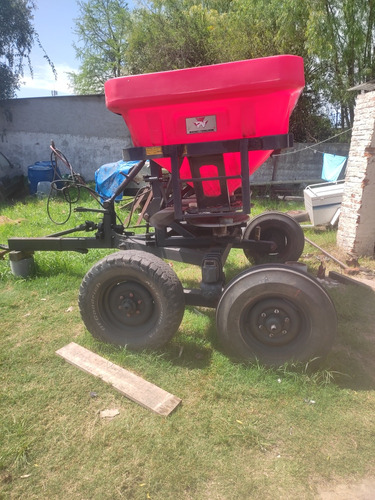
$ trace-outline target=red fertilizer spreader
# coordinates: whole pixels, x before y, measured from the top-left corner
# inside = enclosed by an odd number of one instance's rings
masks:
[[[272,57],[150,74],[125,76],[107,81],[105,85],[106,104],[110,111],[122,115],[130,131],[134,147],[123,150],[123,159],[136,162],[112,197],[102,203],[103,221],[99,224],[89,223],[89,228],[97,228],[96,238],[48,238],[47,249],[54,245],[59,249],[116,248],[121,251],[101,259],[86,275],[81,286],[79,300],[82,319],[93,337],[135,350],[159,348],[168,342],[180,327],[186,305],[216,308],[217,338],[228,354],[247,362],[257,360],[269,365],[280,365],[289,361],[306,361],[326,355],[334,341],[337,321],[333,303],[320,283],[293,263],[301,256],[304,246],[304,234],[298,222],[288,215],[278,212],[267,212],[250,219],[250,177],[274,151],[293,146],[293,138],[289,132],[289,120],[304,86],[303,59],[297,56],[283,55]],[[150,184],[150,195],[143,209],[144,231],[139,227],[132,231],[120,224],[115,209],[115,199],[139,174],[147,161],[150,174],[143,178]],[[175,271],[164,259],[201,266],[201,280],[199,287],[183,286]],[[234,259],[225,267],[230,250],[241,248],[250,265],[227,283],[224,271],[233,269]],[[14,239],[8,243],[12,250],[20,250]],[[234,258],[239,262],[240,255],[237,250]]]

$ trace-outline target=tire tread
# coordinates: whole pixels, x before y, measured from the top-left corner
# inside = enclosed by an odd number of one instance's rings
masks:
[[[138,272],[143,275],[157,286],[163,295],[163,302],[167,305],[168,309],[160,326],[158,331],[151,340],[148,338],[146,343],[140,343],[140,345],[132,345],[126,344],[131,349],[138,350],[148,348],[158,348],[167,343],[177,330],[181,322],[184,313],[185,303],[182,285],[173,269],[161,259],[153,255],[142,251],[134,250],[120,251],[105,257],[95,264],[87,273],[83,279],[80,289],[78,301],[82,319],[92,336],[98,340],[113,343],[110,333],[101,329],[93,318],[92,311],[88,304],[88,294],[93,283],[99,280],[102,275],[109,269],[115,266],[120,267],[130,266]]]

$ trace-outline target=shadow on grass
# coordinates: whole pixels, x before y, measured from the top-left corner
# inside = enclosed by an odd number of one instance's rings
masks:
[[[322,363],[311,363],[309,370],[326,374],[328,378],[332,375],[332,381],[340,387],[356,390],[375,390],[375,335],[373,326],[375,306],[375,294],[371,289],[361,286],[341,285],[336,289],[329,290],[336,307],[338,319],[338,336],[332,351]],[[179,334],[169,343],[157,351],[146,351],[141,353],[145,358],[155,356],[176,366],[197,370],[206,369],[212,362],[212,353],[215,351],[227,356],[217,339],[215,319],[215,313],[213,309],[205,311],[201,309],[208,320],[206,325],[190,324],[197,319],[193,316],[188,319],[189,327],[186,332]],[[65,261],[50,267],[45,265],[37,270],[39,276],[52,277],[58,274],[82,278],[83,274],[80,265],[76,262],[69,268],[69,261]],[[100,353],[118,355],[119,347],[98,343],[95,347]],[[226,270],[228,279],[237,275],[243,269],[235,262],[227,262]],[[195,280],[187,278],[184,285],[192,288],[200,286]],[[126,351],[127,356],[138,356],[139,354]],[[200,308],[191,307],[190,312],[196,309],[199,317]]]
[[[36,264],[34,273],[29,278],[50,278],[55,277],[59,275],[64,276],[68,276],[70,277],[83,279],[85,273],[81,270],[77,268],[71,267],[64,265],[57,265],[54,267],[47,268],[43,266]]]
[[[331,292],[337,310],[338,322],[338,338],[331,353],[323,364],[339,374],[335,377],[335,381],[340,387],[358,390],[375,390],[375,335],[373,326],[375,306],[375,293],[369,288],[358,286],[347,285]]]
[[[92,348],[97,354],[116,363],[117,362],[124,360],[124,365],[127,365],[129,361],[138,366],[140,361],[147,362],[154,362],[157,358],[162,366],[165,363],[172,365],[193,370],[202,370],[211,365],[212,351],[214,350],[210,347],[199,345],[198,340],[195,344],[194,340],[182,338],[175,341],[173,340],[163,347],[159,349],[146,349],[142,351],[132,351],[122,347],[102,342],[91,337],[88,348]]]
[[[210,366],[211,362],[213,348],[202,346],[192,342],[191,341],[179,340],[178,343],[172,343],[167,345],[164,349],[164,359],[168,360],[172,365],[195,370],[202,370]]]
[[[193,369],[203,369],[207,367],[211,364],[213,350],[217,350],[215,310],[210,308],[201,308],[194,306],[187,306],[186,309],[187,316],[185,317],[180,330],[173,340],[164,347],[165,358],[169,360],[173,365]],[[186,332],[184,323],[190,325]],[[199,322],[201,318],[204,322]]]
[[[296,364],[295,369],[298,373],[314,374],[314,378],[322,383],[335,383],[338,387],[358,390],[375,390],[375,334],[373,326],[373,322],[375,307],[375,294],[371,289],[360,286],[344,285],[330,291],[336,307],[338,319],[338,336],[332,350],[325,359],[312,360],[308,363]],[[205,333],[206,340],[210,347],[202,349],[198,342],[186,341],[182,338],[178,340],[178,345],[167,345],[167,358],[174,364],[194,368],[203,368],[209,364],[212,351],[217,351],[228,357],[217,340],[214,312],[210,318],[210,324]],[[179,357],[179,351],[182,347],[186,355]],[[244,362],[231,358],[232,363],[241,364]],[[238,267],[233,266],[233,270],[238,274]]]

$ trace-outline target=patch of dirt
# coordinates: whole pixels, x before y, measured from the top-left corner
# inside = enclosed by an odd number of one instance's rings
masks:
[[[318,488],[319,499],[324,500],[373,500],[375,497],[375,479],[365,479],[355,483],[351,484],[343,483],[336,484],[329,487]]]
[[[373,290],[375,291],[375,276],[367,274],[365,275],[361,274],[357,276],[355,276],[355,280],[356,280],[369,287]]]
[[[17,224],[21,223],[22,220],[24,220],[25,219],[20,219],[14,220],[11,219],[6,216],[0,216],[0,225],[5,224]]]

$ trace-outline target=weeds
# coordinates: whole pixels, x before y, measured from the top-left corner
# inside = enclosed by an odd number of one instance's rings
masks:
[[[322,361],[320,358],[315,358],[306,363],[287,363],[275,371],[283,377],[296,381],[299,380],[306,384],[312,384],[319,387],[326,386],[335,382],[338,378],[346,375],[338,371],[319,367]]]

